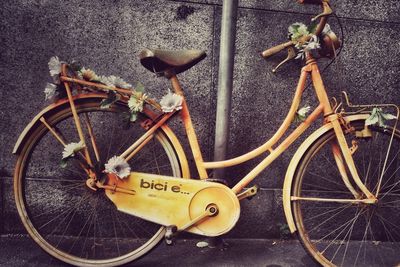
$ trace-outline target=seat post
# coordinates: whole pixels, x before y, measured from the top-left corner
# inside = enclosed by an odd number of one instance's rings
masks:
[[[192,122],[187,104],[185,99],[184,94],[177,77],[174,73],[169,78],[172,84],[173,89],[175,92],[183,97],[181,115],[182,120],[184,124],[186,132],[193,155],[200,179],[204,179],[209,178],[205,168],[203,164],[204,163],[202,155],[198,141]]]

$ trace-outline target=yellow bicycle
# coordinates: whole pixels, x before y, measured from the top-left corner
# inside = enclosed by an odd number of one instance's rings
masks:
[[[218,236],[226,233],[234,227],[240,215],[240,201],[257,194],[257,187],[246,187],[319,118],[323,116],[323,125],[304,140],[292,158],[284,181],[283,196],[284,211],[290,231],[296,233],[308,253],[320,264],[326,266],[394,266],[400,264],[400,132],[396,129],[400,111],[396,105],[352,105],[346,97],[343,103],[331,103],[322,81],[316,59],[310,51],[304,50],[305,63],[287,116],[272,138],[257,148],[236,158],[215,162],[204,162],[183,92],[176,75],[192,67],[205,57],[204,51],[170,51],[145,49],[141,54],[141,63],[148,69],[170,80],[177,106],[167,111],[155,101],[134,90],[114,86],[73,75],[72,66],[64,63],[59,78],[67,95],[41,111],[24,130],[17,142],[13,152],[18,155],[14,177],[15,198],[20,217],[29,234],[46,252],[67,263],[79,266],[116,266],[135,260],[154,248],[164,237],[168,243],[178,233],[184,231],[204,236]],[[301,0],[306,4],[322,5],[323,12],[314,19],[320,19],[313,32],[264,51],[262,55],[266,58],[288,48],[290,57],[297,55],[293,47],[309,44],[314,36],[320,37],[326,55],[333,56],[340,43],[331,32],[323,34],[328,17],[332,12],[328,0]],[[209,176],[209,170],[237,165],[263,155],[259,164],[231,188]],[[307,79],[310,74],[319,104],[284,140],[280,141],[289,128],[298,110]],[[199,179],[192,179],[186,155],[177,137],[166,123],[180,114],[196,167]],[[391,126],[365,123],[373,111],[377,117],[379,108],[393,108],[397,113]],[[133,96],[142,101],[135,123],[125,123],[121,116],[129,112],[128,102]],[[103,91],[114,92],[115,100],[105,107],[101,105],[108,96]],[[68,161],[60,164],[61,153],[64,149]],[[70,148],[69,143],[77,141],[81,145]]]

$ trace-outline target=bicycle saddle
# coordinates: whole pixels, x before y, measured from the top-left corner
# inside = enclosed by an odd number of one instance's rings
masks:
[[[147,69],[161,76],[165,76],[165,71],[171,71],[176,74],[178,74],[187,70],[202,60],[206,57],[205,51],[199,50],[179,50],[175,51],[169,50],[149,49],[145,48],[139,55],[141,64]]]

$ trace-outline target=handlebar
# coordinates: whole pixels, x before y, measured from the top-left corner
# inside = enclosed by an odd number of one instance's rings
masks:
[[[271,56],[276,54],[284,49],[294,45],[293,41],[287,41],[289,42],[283,43],[281,44],[268,49],[262,52],[261,55],[265,58],[267,58]]]
[[[316,21],[314,20],[320,19],[319,23],[318,24],[315,33],[317,36],[321,34],[327,22],[327,18],[331,13],[332,15],[332,10],[330,6],[329,5],[329,0],[296,0],[301,4],[306,4],[321,5],[323,10],[323,12],[312,19],[312,21]],[[293,41],[289,41],[278,45],[268,49],[262,52],[261,55],[266,59],[278,53],[286,48],[296,45]],[[308,41],[311,37],[312,36],[305,36],[305,37],[304,41]]]

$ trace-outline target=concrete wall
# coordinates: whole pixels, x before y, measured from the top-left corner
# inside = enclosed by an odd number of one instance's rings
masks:
[[[94,69],[101,74],[118,74],[130,82],[141,81],[151,95],[158,98],[165,93],[169,85],[165,79],[157,78],[139,64],[137,56],[143,47],[174,49],[194,48],[207,50],[208,58],[180,76],[186,92],[201,146],[206,160],[212,159],[215,112],[221,9],[222,1],[214,0],[173,1],[161,0],[99,0],[87,1],[25,0],[11,1],[3,0],[0,5],[1,10],[0,97],[1,101],[0,166],[0,234],[24,232],[17,216],[12,191],[12,175],[15,156],[11,154],[13,146],[24,127],[39,110],[49,104],[44,101],[43,89],[49,79],[47,65],[49,58],[55,54],[67,61],[78,59],[83,65]],[[267,61],[261,59],[258,52],[286,40],[287,26],[296,21],[308,22],[311,14],[318,12],[312,7],[303,7],[290,0],[241,0],[237,28],[236,52],[229,157],[239,155],[256,147],[273,134],[285,116],[287,107],[291,100],[301,65],[297,62],[288,63],[275,75],[270,70],[284,58],[284,54]],[[332,96],[339,96],[340,90],[347,90],[354,102],[364,103],[383,102],[400,103],[399,77],[400,69],[400,2],[396,0],[359,1],[353,0],[332,1],[332,4],[343,24],[345,36],[345,45],[338,61],[324,72],[325,83]],[[295,149],[293,148],[254,181],[261,187],[261,192],[251,201],[244,201],[242,216],[237,226],[230,235],[236,237],[251,237],[264,238],[279,237],[279,223],[284,223],[281,201],[281,189],[286,168]],[[243,166],[229,168],[228,179],[236,182],[259,161],[255,160]],[[315,99],[312,90],[307,90],[304,102],[310,103]],[[335,32],[340,32],[337,23],[333,18],[330,23]],[[328,61],[322,61],[321,70],[327,65]]]

